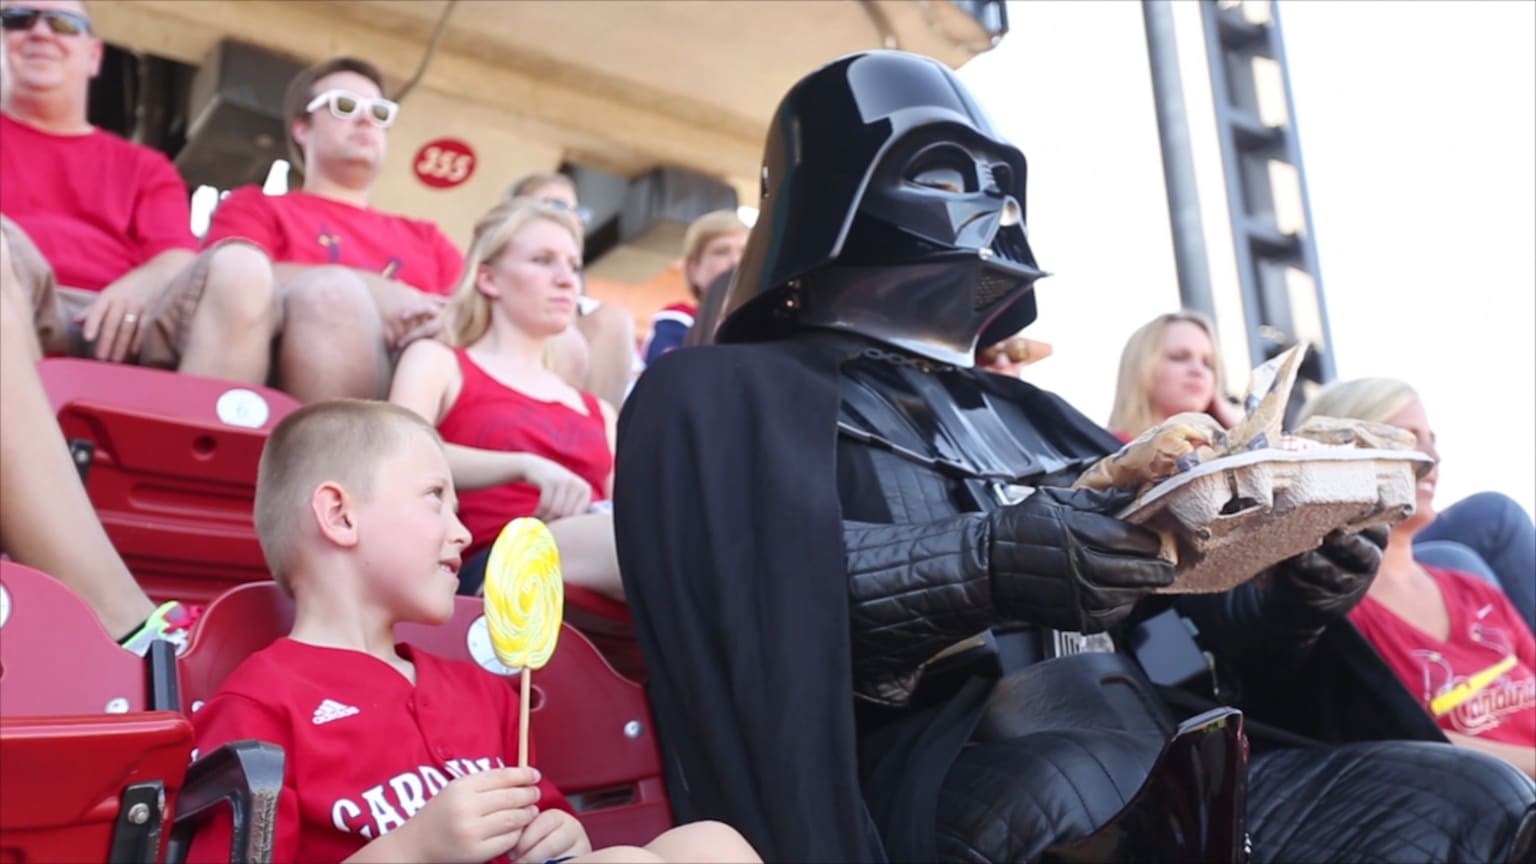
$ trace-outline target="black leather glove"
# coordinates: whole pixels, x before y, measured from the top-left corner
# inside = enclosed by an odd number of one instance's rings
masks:
[[[1118,490],[1070,490],[1043,486],[1023,501],[990,513],[990,562],[994,603],[1005,616],[1054,628],[1089,633],[1105,631],[1130,614],[1137,600],[1174,581],[1174,565],[1158,557],[1161,542],[1154,532],[1107,515],[1129,504],[1135,494]]]
[[[1276,611],[1298,624],[1324,623],[1348,614],[1365,596],[1375,576],[1389,537],[1389,527],[1381,524],[1349,535],[1336,530],[1327,536],[1319,548],[1303,553],[1276,565],[1272,570],[1272,603],[1277,605]]]

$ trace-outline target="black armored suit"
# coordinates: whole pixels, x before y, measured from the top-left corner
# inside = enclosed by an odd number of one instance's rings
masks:
[[[764,158],[762,211],[727,298],[715,345],[672,352],[643,374],[621,417],[615,505],[619,558],[648,669],[649,689],[678,820],[716,818],[738,827],[769,861],[1085,859],[1072,844],[1112,828],[1133,842],[1150,804],[1134,796],[1169,757],[1159,752],[1182,719],[1202,708],[1152,685],[1130,654],[1091,650],[1136,644],[1139,623],[1171,604],[1155,591],[1173,579],[1153,535],[1114,518],[1126,495],[1066,491],[1073,478],[1119,443],[1052,393],[970,368],[976,347],[1008,337],[1034,320],[1037,269],[1024,226],[1025,157],[1000,139],[953,73],[933,60],[897,52],[870,52],[837,60],[796,84],[776,112]],[[1258,747],[1247,772],[1223,778],[1247,830],[1255,860],[1315,860],[1344,857],[1506,860],[1535,807],[1531,782],[1505,764],[1439,743],[1380,741],[1320,747],[1301,734],[1341,741],[1440,736],[1342,618],[1370,584],[1381,538],[1340,537],[1229,593],[1178,601],[1228,680],[1222,694],[1281,726],[1288,747]],[[1459,796],[1424,791],[1461,783]]]

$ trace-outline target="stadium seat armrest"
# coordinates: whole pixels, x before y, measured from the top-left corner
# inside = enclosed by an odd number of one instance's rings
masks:
[[[166,858],[167,864],[184,864],[195,832],[209,811],[227,801],[232,811],[230,864],[269,864],[272,856],[273,833],[279,794],[283,783],[284,753],[281,747],[261,741],[236,741],[202,756],[189,767],[176,807]]]
[[[146,657],[148,690],[146,703],[150,710],[175,712],[180,710],[181,704],[176,648],[172,642],[158,638],[150,644]]]

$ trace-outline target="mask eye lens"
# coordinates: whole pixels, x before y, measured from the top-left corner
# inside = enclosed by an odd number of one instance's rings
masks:
[[[992,166],[991,171],[992,180],[1000,192],[1004,194],[1010,194],[1013,187],[1013,183],[1012,172],[1009,166],[1005,164],[997,164]]]
[[[929,167],[915,173],[911,178],[912,183],[927,188],[950,193],[961,193],[966,191],[965,177],[961,171],[947,167]]]

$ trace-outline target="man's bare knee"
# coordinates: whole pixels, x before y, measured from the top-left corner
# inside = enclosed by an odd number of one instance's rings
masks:
[[[282,329],[279,351],[279,379],[283,389],[303,402],[342,397],[380,399],[387,389],[389,364],[385,351],[380,315],[365,282],[355,273],[344,267],[321,267],[310,269],[290,279],[281,289]]]
[[[323,266],[309,269],[289,281],[281,290],[285,318],[291,320],[296,316],[306,321],[342,322],[356,324],[363,313],[370,313],[376,321],[377,308],[365,282],[350,269],[338,266]]]
[[[31,317],[20,306],[10,290],[0,291],[0,338],[7,340],[16,339],[25,340],[32,329]]]
[[[233,243],[222,246],[211,252],[202,302],[207,304],[222,326],[242,330],[262,326],[270,328],[276,313],[276,277],[269,258],[260,249],[244,244]]]
[[[14,256],[11,250],[9,242],[4,232],[0,232],[0,289],[14,303],[23,299],[21,278],[14,268]]]
[[[27,354],[34,361],[41,359],[42,349],[39,343],[30,299],[22,286],[21,281],[11,269],[9,251],[4,242],[4,235],[0,232],[0,338],[11,344],[25,346]]]

